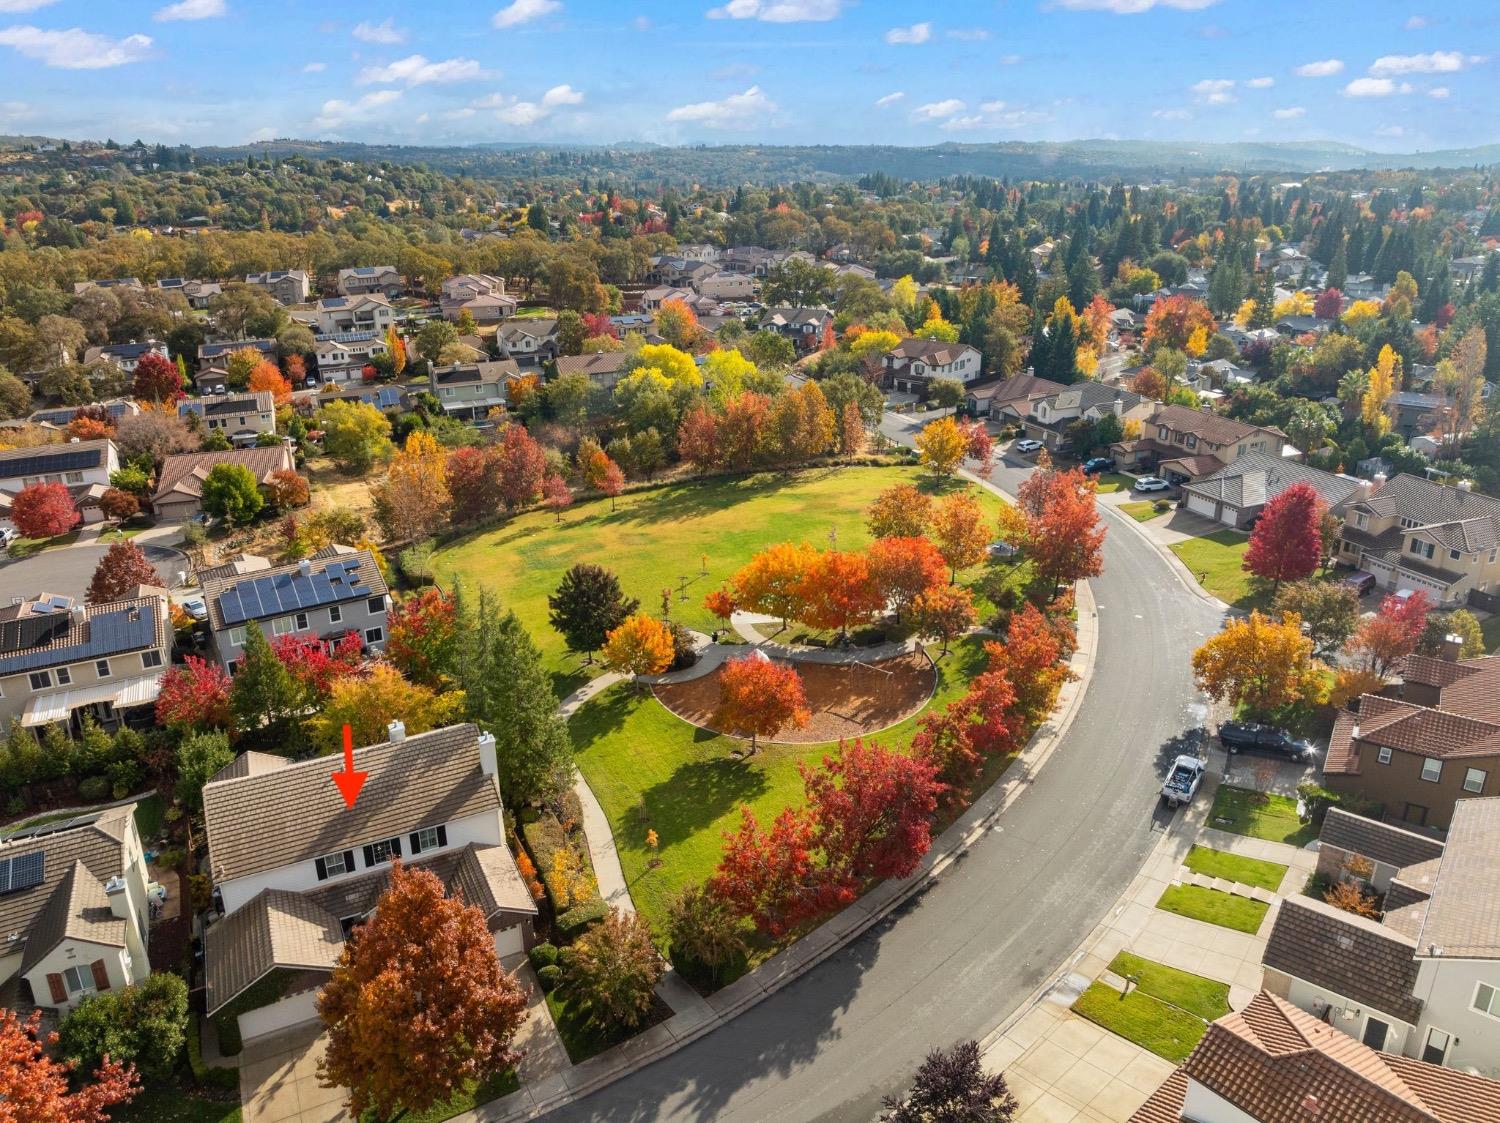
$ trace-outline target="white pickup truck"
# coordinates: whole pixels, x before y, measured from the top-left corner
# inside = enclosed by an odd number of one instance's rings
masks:
[[[1182,755],[1177,757],[1160,791],[1161,796],[1172,809],[1191,801],[1197,791],[1206,770],[1206,763],[1197,757],[1189,755]]]

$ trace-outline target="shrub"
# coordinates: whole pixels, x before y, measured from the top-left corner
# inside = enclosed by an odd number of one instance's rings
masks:
[[[1361,916],[1379,920],[1380,912],[1375,897],[1364,892],[1354,882],[1340,881],[1323,893],[1323,900],[1337,908]]]
[[[78,786],[78,794],[81,799],[91,802],[105,799],[111,791],[110,781],[104,776],[89,776],[80,782]]]
[[[698,660],[698,655],[695,649],[692,634],[686,627],[679,623],[673,622],[669,626],[673,644],[673,659],[668,670],[675,671],[694,666]]]
[[[555,965],[558,960],[558,948],[549,942],[543,942],[534,946],[528,954],[529,959],[533,968],[539,971],[545,967]]]
[[[431,538],[415,544],[400,552],[398,562],[403,575],[410,584],[419,586],[433,583],[435,577],[432,562],[432,557],[436,543]]]
[[[556,918],[555,924],[559,937],[570,942],[603,920],[608,911],[607,905],[602,898],[596,897],[563,913]]]
[[[563,969],[555,963],[541,967],[537,971],[537,975],[542,991],[549,993],[555,989],[563,980]]]

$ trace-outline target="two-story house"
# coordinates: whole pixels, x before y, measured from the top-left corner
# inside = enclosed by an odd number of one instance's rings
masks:
[[[199,374],[216,367],[222,367],[231,355],[240,350],[251,349],[257,351],[265,361],[276,362],[278,347],[276,339],[221,340],[203,343],[198,348],[197,355]]]
[[[1033,403],[1064,391],[1064,385],[1030,374],[1017,374],[1005,379],[971,384],[965,396],[966,409],[972,416],[992,419],[1003,424],[1013,424],[1029,417]]]
[[[83,362],[87,365],[102,361],[110,363],[127,374],[133,374],[140,360],[148,354],[155,354],[164,359],[170,358],[167,344],[158,340],[147,340],[142,342],[134,342],[111,344],[88,348],[84,353]]]
[[[730,301],[743,301],[753,299],[756,292],[756,281],[751,275],[715,269],[711,267],[711,271],[697,276],[692,280],[693,288],[699,295],[719,302]]]
[[[370,331],[356,331],[318,337],[314,343],[318,379],[325,383],[345,384],[362,381],[364,368],[377,356],[387,353],[386,335]]]
[[[370,551],[334,544],[298,562],[273,567],[266,558],[248,554],[200,574],[212,645],[218,660],[229,668],[242,656],[249,628],[258,627],[269,641],[287,634],[312,634],[320,639],[336,641],[352,630],[360,635],[367,650],[383,651],[388,629],[389,589]]]
[[[558,356],[555,363],[558,376],[577,373],[585,374],[595,386],[611,390],[623,375],[629,356],[623,351],[613,351],[574,356]]]
[[[1457,802],[1468,798],[1500,794],[1500,657],[1486,657],[1458,662],[1411,656],[1403,663],[1403,681],[1387,690],[1396,696],[1365,694],[1359,699],[1357,712],[1343,711],[1336,720],[1323,766],[1324,785],[1335,791],[1360,795],[1379,804],[1387,820],[1441,830],[1447,828]]]
[[[429,389],[448,414],[461,420],[483,421],[491,410],[505,406],[508,400],[508,387],[511,382],[524,376],[514,359],[453,364],[430,368]]]
[[[348,297],[375,294],[383,295],[389,300],[394,300],[402,294],[404,285],[398,270],[394,265],[363,266],[339,269],[336,280],[336,289],[340,295]]]
[[[244,753],[205,786],[203,794],[210,874],[222,914],[208,925],[204,939],[207,1011],[211,1018],[238,1015],[243,1038],[314,1019],[313,999],[354,930],[375,910],[394,860],[433,872],[451,892],[484,911],[498,956],[518,955],[530,947],[536,909],[506,844],[494,738],[468,723],[411,736],[395,721],[387,742],[354,750],[354,767],[368,776],[355,804],[349,808],[329,779],[327,759],[297,762],[260,753]]]
[[[557,322],[554,318],[538,318],[528,317],[504,321],[498,328],[495,338],[495,345],[500,357],[528,365],[535,365],[555,357],[558,349]]]
[[[0,608],[0,724],[19,720],[23,726],[38,727],[63,721],[75,735],[85,715],[111,731],[122,723],[144,727],[154,723],[151,706],[159,694],[161,677],[171,660],[173,641],[169,603],[165,590],[141,585],[128,598],[97,604],[76,603],[72,597],[42,593]]]
[[[690,289],[664,285],[650,288],[641,294],[639,305],[641,312],[654,313],[660,310],[662,306],[669,302],[680,302],[699,316],[717,313],[719,306],[718,300],[698,293]]]
[[[439,305],[443,318],[456,322],[466,310],[477,324],[496,324],[506,317],[514,314],[519,305],[519,299],[506,294],[504,278],[486,274],[465,274],[448,279],[442,283]]]
[[[646,276],[648,281],[658,285],[680,288],[695,288],[698,280],[720,271],[719,267],[712,263],[671,254],[662,254],[652,257]]]
[[[157,288],[164,292],[181,295],[188,301],[189,306],[197,310],[206,310],[215,298],[222,294],[222,287],[219,283],[187,278],[163,278],[156,282]]]
[[[1435,603],[1446,605],[1465,604],[1470,591],[1488,592],[1500,588],[1500,501],[1472,491],[1466,481],[1454,486],[1403,473],[1389,480],[1377,474],[1368,493],[1349,504],[1340,538],[1338,560],[1343,564],[1374,575],[1379,586],[1390,591],[1421,590]]]
[[[384,335],[393,323],[393,311],[389,301],[384,295],[378,293],[349,297],[342,296],[322,298],[316,305],[317,330],[320,335],[333,335],[346,332],[373,332]]]
[[[1246,1006],[1211,1023],[1187,1060],[1129,1117],[1129,1123],[1489,1123],[1500,1118],[1500,1082],[1415,1059],[1370,1048],[1275,995],[1261,991]]]
[[[24,1012],[42,1006],[62,1014],[90,995],[142,982],[150,972],[148,874],[143,845],[134,821],[134,803],[21,830],[0,841],[0,1004]]]
[[[1027,437],[1040,441],[1050,450],[1060,450],[1069,439],[1069,427],[1079,420],[1097,420],[1107,414],[1113,414],[1123,421],[1141,420],[1150,414],[1154,404],[1129,390],[1092,381],[1085,381],[1065,388],[1058,392],[1031,401],[1029,414],[1021,419]]]
[[[1324,827],[1336,844],[1326,867],[1320,853],[1319,870],[1332,881],[1351,880],[1380,896],[1380,920],[1340,910],[1315,897],[1297,896],[1282,900],[1263,954],[1264,988],[1372,1047],[1453,1068],[1500,1076],[1500,862],[1500,798],[1459,800],[1445,843],[1394,827],[1348,815]],[[1392,872],[1393,863],[1411,859]]]
[[[976,381],[981,375],[982,358],[978,350],[969,344],[949,343],[909,337],[883,356],[884,382],[899,392],[925,393],[934,379],[947,379],[967,384]]]
[[[1181,489],[1187,509],[1230,527],[1248,530],[1270,501],[1294,484],[1307,484],[1313,488],[1326,508],[1337,517],[1342,517],[1350,501],[1361,494],[1361,481],[1350,476],[1326,472],[1269,452],[1247,452],[1225,467],[1195,482],[1184,484]]]
[[[270,446],[172,455],[164,458],[159,470],[156,490],[152,498],[152,507],[161,519],[187,519],[202,512],[202,485],[212,468],[221,463],[237,464],[248,469],[262,488],[269,486],[276,472],[295,471],[295,463],[291,448],[284,442]]]
[[[276,434],[276,422],[274,395],[270,390],[249,393],[183,399],[178,405],[179,415],[183,417],[196,416],[207,431],[221,430],[237,447],[253,446],[261,434]]]
[[[140,414],[140,406],[134,400],[126,398],[117,398],[101,402],[90,403],[86,405],[76,405],[39,409],[30,414],[28,419],[32,424],[49,425],[59,428],[65,427],[82,411],[103,410],[115,424],[126,417]]]
[[[763,277],[779,262],[779,256],[773,251],[759,246],[736,246],[725,249],[720,256],[719,263],[727,270]]]
[[[247,275],[244,282],[248,285],[264,289],[279,303],[283,305],[303,304],[307,301],[311,290],[309,277],[306,271],[300,270],[279,270]]]
[[[764,310],[757,325],[758,330],[772,331],[791,341],[799,354],[807,354],[817,349],[827,328],[833,324],[833,314],[826,308],[812,308],[772,307]]]
[[[1157,405],[1151,415],[1143,421],[1140,439],[1120,441],[1110,449],[1118,463],[1125,468],[1152,471],[1174,483],[1194,482],[1212,475],[1249,452],[1280,456],[1287,441],[1286,435],[1273,427],[1256,426],[1220,415],[1208,410],[1179,405]]]
[[[85,523],[99,522],[103,516],[98,506],[98,499],[109,486],[109,475],[120,468],[117,449],[111,440],[104,438],[87,441],[71,440],[64,443],[0,450],[0,517],[8,518],[13,496],[27,487],[40,483],[60,483],[66,486]]]

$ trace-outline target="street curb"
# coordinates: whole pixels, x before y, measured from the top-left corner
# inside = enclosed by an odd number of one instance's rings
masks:
[[[514,1104],[497,1100],[455,1117],[461,1123],[497,1123],[533,1119],[578,1100],[665,1057],[729,1022],[847,946],[911,897],[931,884],[990,830],[1001,814],[1033,783],[1036,774],[1055,751],[1077,715],[1093,672],[1098,644],[1097,608],[1089,583],[1081,581],[1076,584],[1077,644],[1069,665],[1076,677],[1063,685],[1052,715],[1040,726],[1001,777],[941,834],[914,874],[900,881],[886,880],[782,952],[708,998],[711,1014],[692,1012],[677,1015],[614,1048],[504,1098]],[[984,486],[1005,495],[997,486],[970,476]]]
[[[1206,591],[1185,564],[1174,552],[1156,540],[1133,519],[1116,509],[1110,504],[1098,504],[1101,509],[1109,510],[1117,522],[1122,522],[1149,544],[1164,558],[1182,583],[1196,596],[1215,608],[1227,614],[1235,614],[1241,612]]]

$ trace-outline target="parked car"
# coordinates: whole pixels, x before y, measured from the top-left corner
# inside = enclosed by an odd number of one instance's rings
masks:
[[[1154,476],[1143,476],[1136,480],[1133,486],[1134,491],[1142,493],[1158,492],[1169,490],[1171,485],[1165,480]]]
[[[182,602],[182,608],[194,620],[200,622],[206,621],[208,617],[205,600],[199,596]]]
[[[1082,469],[1085,475],[1094,475],[1099,473],[1115,471],[1116,466],[1115,461],[1108,457],[1095,457],[1088,460],[1083,464]]]
[[[1376,585],[1376,576],[1366,571],[1357,570],[1344,577],[1342,583],[1346,586],[1354,589],[1357,596],[1364,596],[1373,590]]]
[[[1205,762],[1195,756],[1187,755],[1180,755],[1176,759],[1168,776],[1164,782],[1160,791],[1161,798],[1173,809],[1192,800],[1200,785],[1206,769]]]
[[[1317,749],[1313,742],[1295,737],[1286,731],[1270,725],[1246,722],[1225,722],[1219,726],[1219,737],[1227,752],[1232,755],[1241,752],[1257,752],[1284,757],[1299,762],[1307,762],[1315,758]]]
[[[1029,438],[1025,438],[1017,441],[1014,447],[1016,451],[1023,453],[1032,453],[1040,450],[1043,446],[1041,441]]]

